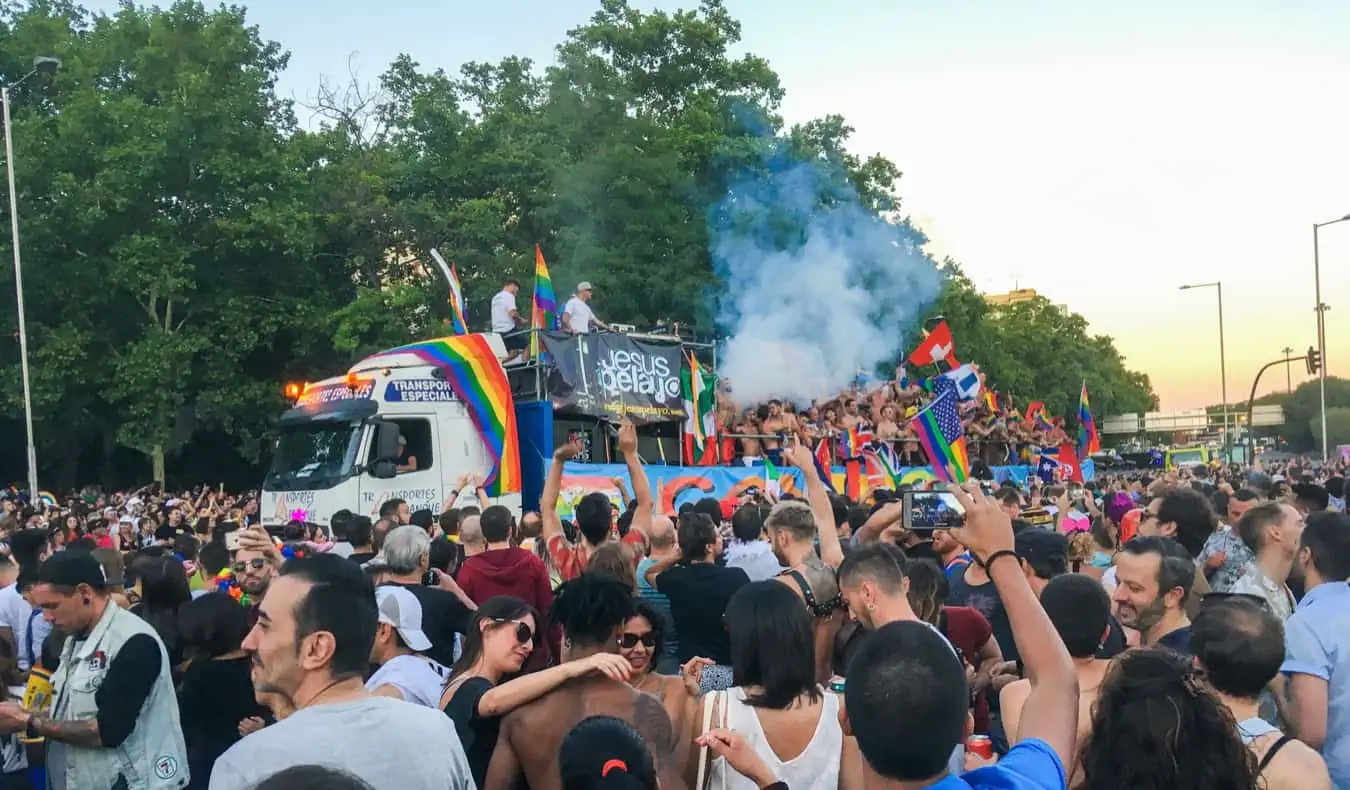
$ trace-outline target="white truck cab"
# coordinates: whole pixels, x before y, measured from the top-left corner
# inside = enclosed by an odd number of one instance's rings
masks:
[[[358,362],[344,375],[305,385],[294,407],[280,417],[278,442],[261,491],[260,516],[264,526],[281,526],[294,519],[327,525],[335,512],[344,509],[375,519],[386,500],[403,499],[413,511],[424,508],[440,514],[459,478],[466,473],[488,475],[493,461],[467,409],[450,384],[443,369],[411,354],[383,353]],[[499,360],[507,354],[498,334],[482,335]],[[520,510],[520,493],[508,493],[496,501],[516,511]]]

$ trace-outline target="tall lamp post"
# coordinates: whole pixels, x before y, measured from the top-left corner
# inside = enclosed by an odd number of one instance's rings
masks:
[[[1291,356],[1294,350],[1292,347],[1285,346],[1281,351],[1284,355],[1287,381],[1287,393],[1292,393],[1292,378],[1289,364],[1292,358]]]
[[[1325,344],[1325,311],[1329,308],[1321,300],[1320,285],[1319,229],[1323,227],[1350,220],[1350,213],[1337,219],[1313,224],[1315,299],[1316,325],[1318,354],[1320,360],[1319,377],[1319,388],[1321,431],[1321,440],[1324,464],[1329,460],[1328,436],[1326,414],[1326,396],[1325,387],[1327,362]]]
[[[35,502],[38,495],[37,466],[34,434],[28,353],[17,206],[17,196],[13,149],[10,99],[12,90],[36,75],[53,73],[61,64],[57,58],[40,56],[33,59],[32,69],[16,81],[0,87],[0,103],[3,107],[3,129],[9,197],[18,329],[20,347],[22,384],[26,429],[29,496],[30,502]]]
[[[1226,391],[1226,359],[1223,318],[1222,284],[1217,282],[1186,285],[1180,286],[1180,290],[1188,290],[1214,287],[1217,291],[1218,299],[1219,340],[1221,375],[1221,395],[1223,403],[1224,464],[1228,463],[1230,454],[1231,438],[1229,423],[1229,403]]]

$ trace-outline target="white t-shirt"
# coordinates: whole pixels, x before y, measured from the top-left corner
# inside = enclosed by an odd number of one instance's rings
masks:
[[[432,708],[439,708],[439,700],[450,671],[440,664],[417,655],[406,654],[394,658],[379,667],[366,682],[366,688],[371,691],[385,685],[393,686],[401,692],[405,701]]]
[[[511,314],[517,310],[515,295],[508,290],[504,289],[494,296],[491,302],[491,327],[494,332],[502,333],[514,331],[517,325]]]
[[[24,644],[27,630],[34,609],[20,594],[17,584],[12,584],[0,591],[0,627],[10,628],[14,642],[19,648],[19,670],[28,670],[31,666],[32,650]],[[43,630],[50,632],[48,628]]]
[[[407,790],[474,790],[475,784],[453,721],[439,710],[384,697],[370,698],[304,708],[279,722],[244,737],[217,759],[210,776],[209,790],[248,790],[276,772],[297,765],[315,764],[351,773],[373,787]]]
[[[583,301],[579,296],[574,296],[565,304],[564,314],[567,318],[571,331],[582,334],[589,333],[595,317],[587,302]]]

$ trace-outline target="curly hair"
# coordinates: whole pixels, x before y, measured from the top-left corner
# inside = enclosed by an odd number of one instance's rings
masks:
[[[1082,790],[1257,790],[1259,775],[1255,758],[1242,742],[1233,717],[1188,658],[1165,649],[1139,649],[1119,655],[1108,673],[1093,711],[1092,731],[1080,747],[1079,760],[1083,774]]]

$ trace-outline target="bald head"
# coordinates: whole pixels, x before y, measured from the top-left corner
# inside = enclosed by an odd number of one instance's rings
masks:
[[[658,515],[653,517],[649,538],[650,547],[654,550],[661,550],[673,548],[676,541],[675,527],[673,522],[668,516]]]
[[[486,542],[481,529],[481,517],[475,514],[462,517],[460,524],[460,541],[464,548],[466,556],[469,556],[480,553],[486,549]]]

